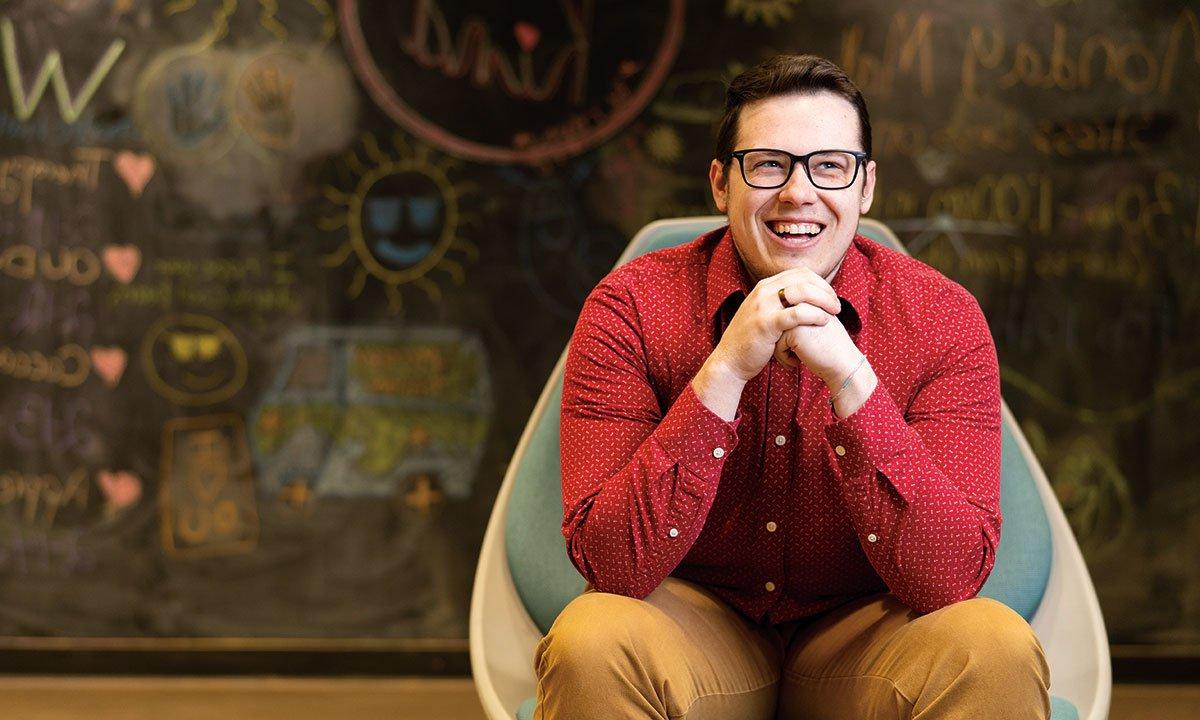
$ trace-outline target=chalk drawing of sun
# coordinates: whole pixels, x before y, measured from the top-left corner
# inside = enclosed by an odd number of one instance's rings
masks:
[[[732,17],[739,14],[747,24],[761,22],[769,27],[775,27],[779,22],[790,20],[793,16],[793,8],[800,0],[726,0],[726,15]]]
[[[410,284],[422,290],[435,305],[442,300],[441,287],[429,276],[435,270],[445,273],[456,286],[465,283],[463,264],[448,256],[457,251],[473,262],[478,259],[478,247],[457,235],[463,226],[475,224],[477,220],[460,209],[460,197],[475,187],[468,183],[453,184],[449,173],[459,162],[451,157],[438,161],[427,147],[408,144],[398,132],[393,138],[394,156],[385,153],[373,135],[365,134],[359,145],[369,161],[365,164],[354,148],[342,157],[343,169],[348,170],[352,187],[346,190],[327,183],[322,189],[325,197],[339,209],[336,214],[320,218],[317,225],[324,231],[346,230],[346,240],[337,250],[323,258],[327,267],[340,267],[353,258],[358,266],[346,293],[352,298],[360,297],[370,277],[383,284],[391,314],[399,314],[403,308],[400,286]]]
[[[335,36],[337,29],[335,13],[327,0],[284,0],[284,7],[280,8],[280,0],[258,0],[258,24],[281,42],[295,39],[295,30],[298,25],[315,26],[321,43],[327,43]],[[162,8],[165,17],[207,14],[208,27],[198,41],[201,46],[209,47],[228,36],[230,17],[238,12],[241,0],[169,0]]]

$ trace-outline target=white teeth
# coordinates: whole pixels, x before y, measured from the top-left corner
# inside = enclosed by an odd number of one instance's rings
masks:
[[[773,230],[780,235],[785,234],[796,235],[800,234],[813,235],[820,233],[821,227],[814,223],[778,223],[773,223]]]

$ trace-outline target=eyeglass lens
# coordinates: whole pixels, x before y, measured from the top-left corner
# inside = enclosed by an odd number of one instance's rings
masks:
[[[815,186],[824,189],[841,189],[851,184],[855,178],[857,169],[857,159],[850,153],[839,151],[832,151],[812,154],[807,160],[808,175]],[[745,154],[742,159],[744,178],[749,185],[760,188],[773,188],[782,186],[791,174],[792,156],[782,152],[766,150],[756,150]]]

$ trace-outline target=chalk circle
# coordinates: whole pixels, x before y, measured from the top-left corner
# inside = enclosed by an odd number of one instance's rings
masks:
[[[523,147],[485,143],[445,129],[404,101],[376,64],[364,35],[359,16],[359,0],[339,0],[339,17],[344,42],[353,67],[372,98],[386,113],[417,137],[455,156],[483,162],[539,165],[579,155],[605,141],[640,114],[663,83],[679,51],[683,39],[685,0],[660,0],[668,5],[665,27],[656,52],[637,87],[617,109],[581,133],[568,133],[561,139],[533,143]],[[399,52],[388,48],[394,58]]]
[[[295,145],[299,137],[301,123],[296,104],[296,97],[305,78],[304,69],[308,61],[297,52],[283,49],[271,49],[249,59],[236,74],[237,79],[233,87],[235,98],[233,105],[235,119],[239,126],[259,144],[272,149],[285,149]]]
[[[420,278],[441,261],[454,240],[459,218],[457,194],[445,173],[437,166],[412,160],[401,160],[376,167],[361,178],[352,196],[347,212],[350,243],[363,265],[371,275],[386,283],[396,285]]]
[[[153,324],[144,337],[140,350],[141,363],[145,374],[153,389],[165,399],[182,406],[194,407],[219,403],[230,398],[244,387],[248,374],[248,361],[244,350],[235,335],[222,322],[207,316],[188,313],[179,313],[163,317]],[[190,359],[176,360],[171,344],[177,335],[184,334],[219,344],[215,352],[196,352],[200,363],[193,363]],[[188,384],[196,367],[201,370],[207,369],[209,374],[200,378],[200,382]]]
[[[220,51],[201,51],[193,46],[180,46],[162,53],[151,62],[138,78],[133,107],[133,116],[136,124],[159,156],[182,162],[209,163],[219,160],[237,140],[240,131],[230,121],[230,108],[234,107],[236,86],[228,81],[230,56]]]

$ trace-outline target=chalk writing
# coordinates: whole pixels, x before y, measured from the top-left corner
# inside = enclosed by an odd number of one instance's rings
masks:
[[[160,495],[160,508],[162,539],[165,550],[174,557],[190,558],[249,553],[257,546],[258,522],[253,481],[241,418],[235,414],[173,419],[164,427],[162,470],[164,487]]]
[[[62,163],[26,155],[0,157],[0,203],[8,205],[17,204],[21,212],[27,214],[32,209],[35,182],[44,181],[63,187],[73,186],[87,190],[95,190],[98,185],[100,164],[109,157],[111,151],[102,148],[85,147],[73,149],[74,162]]]
[[[59,114],[65,122],[74,124],[120,56],[126,43],[119,39],[113,41],[80,88],[76,98],[71,98],[60,55],[57,50],[49,51],[27,93],[24,89],[17,52],[14,28],[10,19],[3,17],[0,21],[0,44],[8,83],[15,113],[20,120],[28,120],[37,108],[48,84],[53,83]]]
[[[0,532],[0,573],[9,573],[26,576],[51,576],[68,577],[86,574],[94,570],[96,563],[95,553],[82,543],[83,531],[79,529],[48,531],[15,527],[6,532]]]
[[[1025,174],[1015,173],[996,174],[985,173],[973,182],[953,185],[934,189],[928,199],[925,213],[928,218],[944,213],[957,218],[997,222],[1025,228],[1043,235],[1049,234],[1053,229],[1054,209],[1053,181],[1048,175],[1036,173]]]
[[[774,27],[782,21],[792,20],[794,7],[800,0],[726,0],[725,9],[725,14],[730,17],[739,16],[748,24],[759,22],[769,27]]]
[[[15,408],[5,411],[8,440],[21,452],[31,454],[45,448],[57,456],[73,455],[80,457],[87,455],[99,442],[99,437],[90,427],[93,418],[91,403],[84,397],[70,397],[57,401],[40,394],[28,392],[14,398]]]
[[[73,471],[63,479],[51,473],[39,474],[27,474],[10,471],[0,471],[0,507],[18,508],[20,517],[25,523],[46,528],[52,526],[60,509],[73,503],[81,510],[88,508],[89,486],[87,471],[81,468]]]
[[[65,291],[53,292],[41,281],[26,286],[18,301],[18,311],[9,328],[14,336],[34,334],[51,327],[62,336],[69,337],[84,345],[90,344],[95,328],[95,322],[91,314],[91,294],[80,288],[69,288]]]
[[[625,33],[646,28],[645,12],[639,13],[637,22],[622,23],[618,13],[593,14],[593,0],[560,0],[561,17],[537,19],[565,28],[567,41],[553,52],[538,52],[538,59],[549,57],[549,66],[539,78],[534,69],[534,52],[543,37],[542,27],[525,18],[510,29],[521,52],[515,61],[497,45],[487,21],[474,15],[463,22],[456,37],[436,0],[415,0],[408,24],[385,37],[401,36],[400,48],[411,67],[463,82],[446,84],[443,91],[458,91],[467,103],[482,90],[496,90],[488,95],[512,99],[513,113],[493,113],[493,122],[480,129],[462,125],[460,117],[428,118],[409,104],[413,99],[410,85],[395,81],[395,59],[381,68],[374,59],[358,13],[358,0],[340,2],[343,35],[352,63],[373,99],[395,120],[420,138],[456,155],[491,162],[521,162],[539,164],[580,153],[602,142],[631,120],[647,104],[664,79],[680,45],[683,31],[684,0],[659,0],[668,6],[662,37],[649,60],[638,57],[619,57],[599,68],[591,55],[598,22],[612,23]],[[529,103],[545,104],[547,112],[528,113]],[[371,28],[371,37],[378,43],[379,28]]]
[[[495,84],[511,97],[543,102],[557,94],[564,80],[568,77],[568,98],[573,105],[581,105],[586,94],[593,0],[565,0],[562,4],[566,24],[571,36],[566,45],[557,51],[540,86],[533,75],[531,49],[535,43],[536,28],[527,23],[517,26],[517,35],[527,38],[524,43],[528,47],[520,60],[520,75],[514,68],[514,63],[492,41],[485,21],[472,18],[463,23],[454,48],[449,26],[436,0],[415,0],[410,35],[401,39],[400,46],[414,61],[425,68],[436,68],[450,78],[460,78],[469,74],[471,82],[482,88]]]
[[[1117,228],[1126,235],[1145,239],[1158,246],[1177,239],[1191,239],[1195,230],[1179,220],[1176,204],[1187,187],[1197,187],[1197,179],[1182,176],[1172,171],[1164,171],[1157,174],[1151,181],[1124,183],[1117,188],[1110,198],[1090,199],[1086,204],[1058,203],[1057,211],[1069,229],[1075,231],[1107,231]]]
[[[65,281],[77,286],[85,286],[93,284],[101,274],[101,261],[92,250],[82,247],[69,247],[61,248],[56,252],[45,250],[40,251],[31,245],[19,244],[9,246],[0,251],[0,272],[11,278],[29,281],[41,278],[52,282]]]
[[[5,375],[17,379],[50,384],[66,388],[72,388],[81,385],[87,378],[91,370],[91,358],[87,350],[75,343],[62,346],[52,354],[48,355],[37,351],[23,351],[0,346],[0,375]]]
[[[1156,115],[1149,112],[1132,113],[1121,107],[1113,117],[1097,120],[1064,120],[1060,121],[1044,120],[1039,121],[1032,139],[1033,147],[1040,153],[1068,157],[1090,154],[1103,154],[1120,155],[1127,151],[1144,155],[1151,150],[1142,134],[1155,127]]]
[[[873,55],[862,50],[864,29],[861,23],[853,23],[842,33],[841,66],[868,97],[888,98],[894,92],[898,75],[915,75],[916,84],[922,95],[929,97],[934,94],[934,56],[933,37],[931,33],[933,18],[932,13],[921,13],[914,19],[906,12],[898,12],[892,17],[881,54]]]
[[[102,145],[120,145],[138,142],[139,136],[130,118],[124,117],[108,122],[102,122],[90,116],[90,112],[85,112],[76,122],[69,124],[57,117],[42,115],[24,121],[0,108],[0,137],[26,142],[57,146]]]
[[[1004,70],[994,81],[999,89],[1008,89],[1019,85],[1033,88],[1071,91],[1088,90],[1105,80],[1114,83],[1127,93],[1144,96],[1153,93],[1170,97],[1181,63],[1191,62],[1200,66],[1200,19],[1192,8],[1181,10],[1167,36],[1165,47],[1153,48],[1139,41],[1122,42],[1105,33],[1096,33],[1080,41],[1076,49],[1068,36],[1069,26],[1057,20],[1053,25],[1051,47],[1048,52],[1038,48],[1030,41],[1021,40],[1009,51],[1005,29],[998,26],[971,26],[963,61],[961,80],[963,94],[973,96],[980,92],[982,70]],[[1188,45],[1191,49],[1190,56],[1183,52]],[[1103,69],[1096,73],[1097,64]]]

